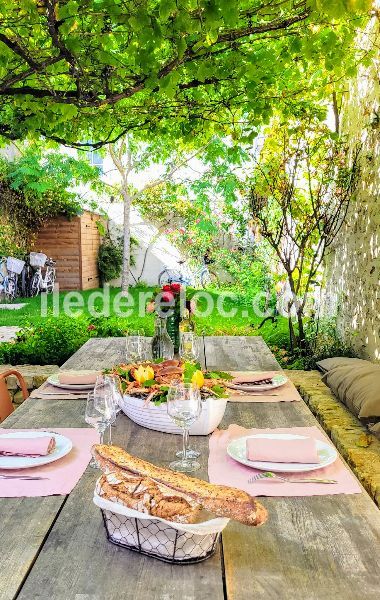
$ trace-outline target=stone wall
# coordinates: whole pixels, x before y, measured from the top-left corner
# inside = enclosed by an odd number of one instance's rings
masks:
[[[360,356],[374,360],[380,360],[380,178],[380,53],[378,50],[368,67],[360,67],[357,78],[351,82],[342,112],[341,132],[349,137],[349,143],[352,149],[358,144],[362,144],[361,170],[357,193],[351,204],[346,221],[327,260],[325,278],[327,285],[324,303],[324,313],[328,315],[337,314],[339,330],[344,340],[352,346]],[[379,19],[374,17],[365,32],[361,36],[357,44],[363,49],[370,49],[375,43],[379,49]]]
[[[15,369],[22,374],[29,392],[41,386],[51,374],[58,372],[59,368],[57,365],[46,365],[42,366],[30,365],[13,366],[9,365],[0,365],[0,373],[8,370],[9,369]],[[13,402],[16,407],[23,402],[22,392],[18,384],[18,382],[15,376],[9,376],[7,379],[7,386]]]

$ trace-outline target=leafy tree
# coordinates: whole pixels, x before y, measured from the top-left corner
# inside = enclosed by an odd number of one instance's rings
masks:
[[[20,148],[20,154],[11,160],[0,158],[0,214],[4,223],[11,225],[11,233],[5,225],[0,233],[0,242],[5,254],[8,254],[11,238],[18,254],[28,251],[33,242],[34,236],[39,227],[48,219],[60,215],[74,216],[81,213],[83,200],[74,188],[81,184],[85,184],[99,191],[103,189],[98,169],[93,167],[84,159],[78,159],[47,149],[40,145],[34,144]]]
[[[116,142],[108,146],[111,158],[120,176],[120,183],[115,187],[124,204],[124,221],[122,280],[122,289],[125,294],[128,290],[131,259],[131,246],[130,213],[132,204],[138,205],[140,198],[146,193],[159,187],[165,187],[172,179],[177,171],[187,164],[200,150],[196,149],[194,153],[185,152],[185,147],[178,142],[174,150],[174,139],[172,135],[158,138],[148,144],[143,142],[131,134],[128,134]],[[162,172],[156,177],[148,181],[138,188],[133,184],[137,174],[153,164]]]
[[[11,139],[22,138],[33,132],[78,147],[85,145],[84,139],[96,140],[95,146],[114,142],[128,132],[146,130],[167,133],[174,117],[184,137],[220,131],[254,136],[261,124],[269,121],[274,107],[281,105],[285,113],[292,114],[295,108],[330,94],[350,74],[363,55],[352,50],[356,31],[372,4],[371,0],[262,0],[172,0],[88,0],[0,0],[0,134]]]
[[[259,226],[261,235],[275,252],[286,274],[292,296],[288,304],[290,339],[293,348],[305,349],[307,344],[305,335],[304,316],[307,298],[319,268],[327,251],[342,226],[356,183],[359,167],[359,147],[348,160],[345,142],[315,119],[295,122],[288,126],[277,122],[266,133],[264,144],[251,178],[249,196],[253,218]],[[297,313],[298,332],[294,329],[291,316],[292,308]]]

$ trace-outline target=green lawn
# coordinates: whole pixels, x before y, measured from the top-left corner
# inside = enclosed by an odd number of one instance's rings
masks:
[[[249,300],[241,296],[228,297],[222,302],[221,298],[222,294],[215,292],[208,292],[216,305],[210,315],[193,317],[198,332],[205,335],[262,335],[273,342],[278,337],[282,338],[287,335],[287,320],[280,317],[276,325],[268,321],[261,329],[257,329],[262,319],[255,314]],[[44,323],[46,317],[51,317],[63,315],[65,302],[69,305],[72,296],[72,292],[60,292],[58,303],[56,299],[53,305],[53,296],[20,299],[19,301],[27,305],[19,310],[0,310],[0,326],[7,325],[13,325],[22,326],[28,324],[38,325]],[[115,298],[120,292],[120,288],[110,288],[110,305],[109,316],[100,316],[105,302],[101,297],[102,289],[77,292],[83,299],[84,307],[77,307],[73,301],[70,309],[74,315],[82,315],[92,319],[88,304],[90,298],[95,295],[93,305],[95,312],[99,314],[99,319],[112,323],[117,322],[118,326],[127,330],[142,329],[148,334],[153,332],[154,318],[152,314],[139,314],[137,305],[130,316],[125,316],[116,317],[112,309],[112,304]],[[153,293],[154,288],[142,287],[131,287],[130,292],[136,303],[140,293]],[[218,300],[226,312],[236,309],[236,314],[232,316],[219,315],[216,304]],[[205,309],[205,301],[202,296],[197,302],[201,309]],[[41,314],[42,310],[46,311],[46,316]],[[145,296],[142,297],[145,305]]]
[[[131,314],[124,316],[115,315],[114,303],[120,295],[120,290],[116,288],[109,289],[109,301],[104,304],[103,290],[91,290],[80,293],[76,292],[77,298],[73,303],[73,294],[69,292],[62,292],[54,300],[52,296],[21,300],[27,305],[19,310],[0,310],[0,325],[16,325],[25,329],[22,341],[16,343],[9,355],[9,345],[0,344],[0,362],[35,362],[40,364],[52,362],[61,363],[90,337],[122,336],[140,330],[152,336],[154,328],[154,315],[145,313],[145,305],[154,288],[134,287],[130,291],[135,307],[129,307]],[[256,316],[250,302],[242,296],[226,297],[222,293],[210,292],[208,300],[203,296],[198,299],[197,306],[204,312],[208,301],[215,306],[208,314],[195,315],[194,320],[196,332],[200,335],[261,335],[271,347],[286,348],[288,339],[287,320],[280,317],[276,323],[267,322],[259,329],[261,318]],[[234,311],[235,315],[220,314],[217,303],[227,312]],[[128,310],[123,298],[119,303],[123,311]],[[106,316],[100,315],[105,305]],[[71,313],[68,317],[65,307],[70,309]],[[140,310],[137,304],[140,297]]]

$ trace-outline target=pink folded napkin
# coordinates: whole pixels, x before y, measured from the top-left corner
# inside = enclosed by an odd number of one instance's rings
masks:
[[[242,374],[236,377],[232,382],[234,384],[238,384],[247,383],[256,384],[258,385],[267,383],[272,381],[274,376],[280,374],[280,372],[270,371],[272,372],[250,373],[245,374],[247,375]]]
[[[248,438],[246,442],[247,454],[247,458],[252,461],[276,462],[285,463],[305,463],[312,464],[319,463],[320,459],[317,453],[315,440],[310,438],[290,439]]]
[[[79,374],[67,372],[62,372],[58,374],[59,383],[63,384],[76,385],[91,385],[96,383],[96,379],[100,374],[99,372]]]
[[[0,438],[0,455],[13,456],[44,456],[50,453],[55,448],[55,441],[54,437],[48,436],[43,437],[29,438]]]

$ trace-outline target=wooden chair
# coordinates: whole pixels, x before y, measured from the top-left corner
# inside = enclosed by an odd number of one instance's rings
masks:
[[[24,378],[18,371],[12,369],[7,371],[0,373],[0,421],[2,421],[8,417],[14,410],[14,407],[7,387],[6,378],[11,375],[14,375],[17,379],[19,383],[20,387],[22,391],[24,400],[28,398],[29,395]]]

